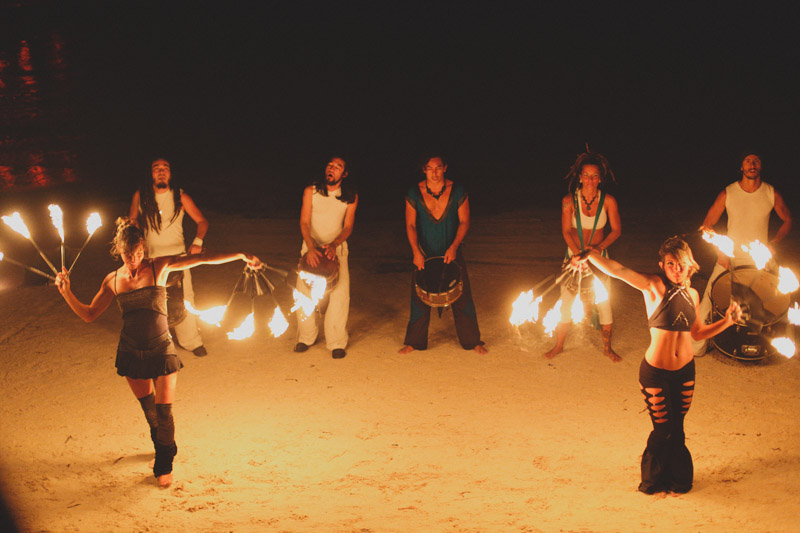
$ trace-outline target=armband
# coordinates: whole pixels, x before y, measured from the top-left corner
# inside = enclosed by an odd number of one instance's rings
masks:
[[[203,239],[196,237],[192,242],[192,246],[198,246],[202,248],[203,244]]]

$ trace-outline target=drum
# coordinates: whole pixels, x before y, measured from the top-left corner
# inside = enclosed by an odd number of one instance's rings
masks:
[[[317,266],[313,267],[308,266],[306,262],[307,255],[303,255],[300,260],[298,266],[298,272],[306,272],[324,278],[326,282],[325,296],[329,294],[337,284],[339,276],[339,264],[338,257],[334,256],[331,260],[323,253],[322,258]],[[304,281],[301,285],[307,285]],[[310,294],[305,295],[310,296]]]
[[[414,278],[416,294],[422,302],[431,307],[444,308],[449,306],[461,297],[463,290],[463,284],[461,276],[461,270],[458,264],[454,262],[445,264],[442,257],[433,257],[426,259],[424,270],[416,270]]]
[[[760,360],[772,355],[777,352],[771,344],[773,338],[783,336],[786,325],[785,315],[790,305],[790,296],[779,293],[777,289],[778,277],[772,273],[749,266],[734,268],[732,284],[730,271],[726,271],[714,281],[710,294],[713,307],[713,321],[723,317],[733,297],[742,308],[742,320],[711,339],[714,346],[727,356],[742,360]]]

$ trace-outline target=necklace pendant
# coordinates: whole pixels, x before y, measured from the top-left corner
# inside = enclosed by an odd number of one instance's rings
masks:
[[[436,194],[433,193],[429,187],[427,183],[426,184],[426,190],[430,196],[431,196],[436,200],[438,200],[444,193],[446,189],[446,183],[445,183],[440,191]]]

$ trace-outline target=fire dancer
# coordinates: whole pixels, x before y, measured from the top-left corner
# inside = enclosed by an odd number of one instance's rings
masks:
[[[140,189],[134,193],[130,208],[129,217],[145,232],[148,256],[152,258],[187,253],[183,230],[184,213],[188,213],[197,225],[197,233],[188,250],[190,254],[200,253],[203,249],[203,240],[210,225],[191,197],[178,187],[171,175],[170,162],[160,158],[153,161],[151,168],[152,179],[147,179]],[[194,306],[194,295],[190,269],[174,273],[168,284],[168,308],[170,312],[170,326],[179,345],[197,356],[207,355],[194,315],[185,312],[184,299]]]
[[[636,272],[602,255],[597,249],[591,249],[587,255],[573,256],[572,265],[579,267],[587,259],[605,273],[623,281],[642,292],[648,317],[651,341],[640,367],[639,377],[640,385],[653,425],[641,462],[642,481],[638,487],[640,491],[650,494],[661,492],[686,493],[692,488],[693,476],[692,457],[685,444],[684,419],[692,403],[695,381],[695,366],[691,340],[708,338],[721,332],[738,321],[742,312],[736,302],[732,302],[723,318],[711,324],[704,324],[697,313],[699,294],[690,285],[691,275],[699,268],[688,245],[678,237],[671,237],[664,242],[659,251],[659,266],[664,273],[650,274]]]
[[[125,377],[133,393],[140,403],[145,415],[155,449],[155,460],[153,471],[161,487],[168,487],[172,481],[172,463],[177,450],[174,437],[174,425],[172,411],[178,372],[182,365],[168,332],[165,284],[169,273],[204,264],[220,264],[242,259],[255,268],[261,264],[257,257],[244,253],[175,255],[148,259],[146,253],[145,238],[140,229],[127,220],[119,218],[111,252],[112,256],[122,258],[123,265],[106,276],[90,304],[83,304],[71,291],[69,276],[65,268],[57,275],[56,284],[59,291],[73,311],[86,322],[92,322],[105,311],[115,297],[122,312],[123,324],[115,363],[118,374]]]
[[[570,193],[562,199],[561,222],[563,237],[568,247],[565,262],[572,256],[585,250],[594,250],[608,258],[607,248],[621,236],[621,222],[616,199],[604,190],[608,180],[614,181],[615,177],[607,159],[600,153],[588,151],[579,155],[565,179],[569,180]],[[543,355],[547,358],[552,358],[562,351],[571,320],[571,309],[577,290],[563,282],[561,288],[561,319],[556,328],[556,345]],[[611,348],[613,318],[609,298],[597,305],[598,320],[602,335],[604,354],[616,363],[622,359]],[[584,277],[592,272],[588,270],[582,273]],[[610,231],[605,230],[608,224]]]
[[[741,179],[728,185],[716,198],[701,225],[700,230],[712,230],[724,211],[727,213],[727,236],[734,241],[734,262],[737,266],[754,264],[750,254],[741,250],[742,243],[747,245],[756,240],[769,245],[774,256],[774,246],[788,234],[792,223],[791,214],[782,197],[773,186],[763,181],[761,177],[762,161],[756,153],[748,152],[741,160]],[[731,266],[731,261],[723,252],[718,252],[718,259],[710,276],[698,312],[702,321],[709,321],[712,309],[711,296],[710,292],[714,282],[721,274]],[[773,210],[783,222],[772,240],[768,240],[769,219]],[[694,353],[698,355],[705,354],[707,347],[706,339],[693,343]]]
[[[448,167],[441,156],[434,156],[426,159],[422,168],[425,178],[410,188],[406,197],[405,214],[407,235],[413,255],[413,263],[417,270],[424,270],[426,258],[443,256],[444,264],[454,262],[460,267],[463,290],[461,296],[451,305],[458,339],[463,348],[467,350],[473,349],[481,355],[488,352],[481,339],[465,261],[460,247],[469,229],[470,217],[468,194],[464,187],[444,177]],[[418,296],[415,289],[415,276],[412,276],[410,319],[408,323],[403,347],[398,351],[402,354],[426,349],[431,310]]]
[[[335,287],[330,291],[328,304],[324,314],[324,332],[327,348],[335,359],[344,358],[349,337],[346,327],[349,314],[350,293],[349,288],[348,246],[347,241],[353,230],[358,197],[352,180],[346,180],[348,172],[345,160],[340,157],[333,157],[326,166],[324,177],[304,189],[300,220],[300,226],[303,239],[301,254],[309,267],[317,267],[324,256],[329,260],[338,260],[338,280]],[[304,352],[315,343],[318,335],[318,327],[314,311],[308,316],[298,308],[298,339],[294,352]]]

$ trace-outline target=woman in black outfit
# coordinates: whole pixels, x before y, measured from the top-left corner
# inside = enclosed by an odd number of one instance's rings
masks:
[[[123,316],[123,326],[117,351],[116,362],[117,373],[126,378],[131,389],[141,405],[148,423],[155,448],[155,460],[153,471],[161,487],[168,487],[172,481],[172,462],[177,450],[174,438],[174,425],[171,407],[174,399],[178,371],[182,365],[168,332],[165,282],[170,271],[183,270],[204,264],[220,264],[242,259],[255,269],[261,265],[259,259],[246,253],[204,254],[159,257],[154,259],[145,258],[144,234],[127,219],[118,219],[116,232],[111,251],[113,257],[122,257],[123,265],[106,276],[91,303],[87,305],[79,301],[72,292],[67,271],[63,269],[55,281],[59,291],[73,311],[86,322],[94,321],[106,310],[115,296]]]

